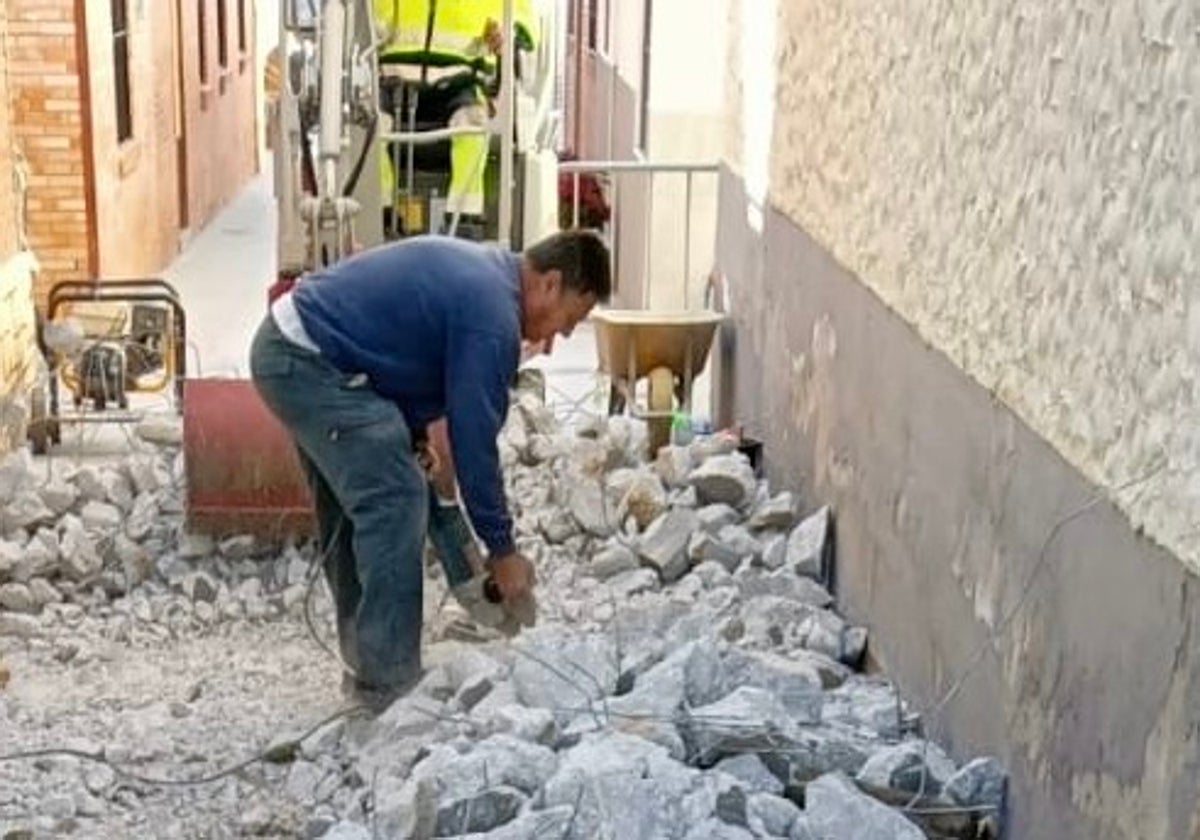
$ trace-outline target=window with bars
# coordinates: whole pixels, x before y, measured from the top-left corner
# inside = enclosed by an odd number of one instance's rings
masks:
[[[131,139],[133,134],[131,103],[129,53],[129,38],[127,0],[111,0],[112,36],[117,139],[119,143]]]
[[[217,0],[217,22],[218,56],[219,65],[223,71],[228,68],[229,60],[228,28],[227,11],[227,0]]]
[[[237,0],[237,23],[238,45],[239,55],[245,55],[248,51],[247,24],[247,13],[245,0]]]
[[[198,0],[197,7],[198,66],[201,85],[205,87],[209,82],[209,73],[207,43],[206,33],[208,0]]]

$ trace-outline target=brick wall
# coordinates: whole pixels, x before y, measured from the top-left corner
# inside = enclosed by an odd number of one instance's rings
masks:
[[[26,420],[26,396],[36,374],[36,357],[34,337],[34,315],[31,289],[32,261],[28,254],[18,256],[17,196],[14,187],[14,138],[12,134],[7,62],[9,47],[8,5],[0,1],[0,455],[7,453],[23,440]]]
[[[17,248],[16,203],[13,186],[14,148],[10,125],[7,63],[8,41],[8,15],[6,3],[0,3],[0,261],[11,255]]]
[[[43,269],[38,281],[39,296],[57,280],[85,278],[91,274],[90,237],[86,187],[80,77],[74,0],[8,0],[9,82],[13,121],[13,132],[28,161],[30,175],[28,200],[30,245],[37,255]]]
[[[197,231],[240,191],[257,170],[257,110],[256,95],[258,78],[255,59],[255,1],[245,0],[247,44],[245,52],[240,51],[237,41],[238,0],[204,0],[181,4],[183,106],[186,129],[187,227]],[[228,66],[224,69],[218,64],[218,3],[227,3]],[[208,80],[201,80],[200,42],[206,45]],[[199,5],[205,8],[204,27],[199,26]]]

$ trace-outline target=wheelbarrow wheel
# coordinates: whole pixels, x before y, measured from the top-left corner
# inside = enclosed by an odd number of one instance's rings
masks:
[[[651,416],[648,420],[648,428],[652,453],[657,454],[658,450],[669,442],[672,418],[669,413],[673,410],[674,384],[674,374],[668,367],[659,367],[652,370],[648,377],[648,407],[652,415],[661,414],[665,416]]]

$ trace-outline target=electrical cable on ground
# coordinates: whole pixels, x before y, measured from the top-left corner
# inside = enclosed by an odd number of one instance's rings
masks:
[[[182,787],[208,784],[236,774],[257,763],[288,763],[294,760],[304,742],[326,726],[340,719],[368,713],[370,709],[367,705],[357,704],[340,710],[322,719],[296,738],[272,745],[235,764],[206,776],[192,779],[172,779],[147,776],[132,771],[106,757],[103,750],[94,753],[83,750],[57,747],[29,750],[0,755],[0,763],[49,757],[71,757],[106,765],[120,777],[145,785],[159,787]]]

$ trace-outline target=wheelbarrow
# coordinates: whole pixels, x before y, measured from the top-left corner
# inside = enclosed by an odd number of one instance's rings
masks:
[[[609,415],[629,412],[647,421],[652,454],[669,441],[672,420],[676,410],[691,413],[694,380],[706,366],[716,328],[725,317],[721,313],[703,310],[671,311],[605,310],[593,314],[600,372],[610,377]],[[646,404],[639,407],[636,398],[637,383],[644,378],[648,380]]]

